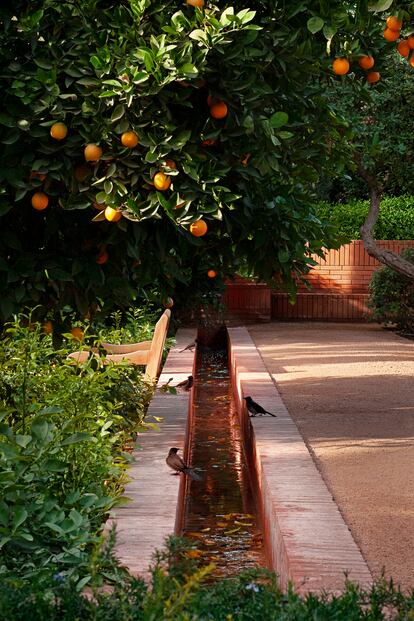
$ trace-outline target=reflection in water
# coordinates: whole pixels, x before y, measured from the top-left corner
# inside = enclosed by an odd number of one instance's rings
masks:
[[[217,575],[228,576],[249,568],[265,565],[261,534],[257,522],[247,466],[243,454],[239,425],[231,392],[226,351],[203,349],[198,354],[197,374],[194,389],[194,413],[190,459],[192,464],[204,472],[203,481],[188,480],[184,525],[184,534],[197,542],[197,547],[206,559],[215,562]]]

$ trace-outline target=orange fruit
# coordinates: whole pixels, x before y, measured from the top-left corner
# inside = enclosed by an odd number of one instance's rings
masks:
[[[129,132],[124,132],[121,136],[121,142],[124,146],[129,148],[133,148],[137,146],[139,142],[139,138],[137,134],[133,131],[127,131]]]
[[[105,250],[101,252],[96,259],[96,263],[100,265],[101,265],[105,264],[108,260],[109,259],[109,255],[107,251]]]
[[[93,208],[100,211],[104,210],[106,207],[106,205],[104,204],[100,204],[96,202],[93,202],[92,205]]]
[[[374,66],[375,62],[374,58],[372,56],[366,55],[359,58],[358,62],[361,68],[366,70],[370,69]]]
[[[46,178],[46,174],[35,171],[31,171],[30,176],[30,178],[36,178],[43,182]]]
[[[31,203],[34,209],[41,211],[47,208],[49,202],[49,198],[48,197],[45,193],[41,192],[38,192],[34,193],[31,199]]]
[[[345,58],[337,58],[333,61],[332,66],[333,71],[337,75],[344,75],[348,73],[350,68],[350,66],[349,61]]]
[[[205,147],[214,146],[217,144],[217,140],[213,139],[207,139],[202,141],[202,146],[207,146]]]
[[[383,33],[384,38],[388,41],[392,42],[397,40],[400,36],[400,32],[389,28],[386,28]]]
[[[226,117],[228,113],[228,108],[226,104],[222,101],[213,104],[210,108],[210,114],[213,118],[218,119],[222,119]]]
[[[73,327],[70,332],[74,338],[75,339],[79,341],[82,341],[84,338],[84,334],[83,330],[79,327]]]
[[[206,234],[208,228],[206,222],[201,219],[191,224],[189,229],[191,234],[197,237],[200,237]]]
[[[42,330],[44,334],[52,334],[53,330],[53,325],[52,321],[48,320],[42,324]]]
[[[215,278],[217,276],[217,272],[215,270],[211,269],[209,271],[208,269],[207,276],[210,278]]]
[[[406,40],[401,40],[397,45],[397,50],[400,55],[404,57],[408,57],[410,50],[410,46],[408,41]]]
[[[102,148],[95,144],[91,143],[85,147],[84,152],[85,160],[94,162],[99,160],[102,156]]]
[[[200,8],[204,6],[204,0],[186,0],[188,5]]]
[[[56,122],[51,126],[50,130],[50,134],[54,139],[58,140],[62,140],[67,136],[68,130],[66,125],[62,122]]]
[[[412,56],[409,62],[409,64],[412,65],[410,66],[414,68],[414,56]]]
[[[410,35],[407,40],[408,44],[410,49],[414,49],[414,35]]]
[[[394,31],[400,31],[402,26],[402,20],[400,20],[395,16],[389,16],[386,21],[387,28]]]
[[[112,222],[116,222],[120,220],[122,216],[122,212],[118,210],[108,206],[105,209],[105,217],[108,221]]]
[[[366,79],[368,83],[375,83],[379,81],[380,79],[380,73],[378,72],[372,71],[374,72],[370,72],[366,75]]]
[[[166,159],[165,161],[165,165],[171,169],[176,169],[177,167],[177,166],[174,160],[170,159]]]
[[[165,174],[161,172],[157,172],[159,173],[156,173],[153,179],[153,183],[156,189],[160,191],[164,191],[168,189],[170,187],[171,181],[170,177]]]
[[[174,300],[170,297],[167,297],[163,302],[163,306],[166,308],[172,308],[174,304]]]

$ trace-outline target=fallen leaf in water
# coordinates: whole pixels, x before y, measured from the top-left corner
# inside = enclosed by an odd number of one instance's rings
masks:
[[[203,555],[202,551],[198,550],[189,550],[184,554],[189,558],[198,558],[202,556]]]
[[[205,539],[204,542],[204,544],[209,545],[216,545],[216,542],[211,540]]]
[[[187,533],[186,533],[188,537],[193,537],[201,539],[203,539],[204,536],[200,533],[196,532],[189,532]]]
[[[225,532],[226,535],[233,534],[239,531],[241,527],[239,526],[235,528],[230,530],[226,531]]]
[[[211,555],[210,557],[209,555],[209,559],[212,561],[221,561],[221,558],[220,557],[215,555]]]
[[[210,531],[212,529],[209,527],[202,529],[201,530],[202,533]]]
[[[225,522],[218,522],[215,524],[219,527],[224,528],[222,527],[226,527],[229,525]]]
[[[240,525],[240,526],[249,527],[253,526],[253,524],[251,523],[243,523],[236,520],[235,521],[234,523]]]

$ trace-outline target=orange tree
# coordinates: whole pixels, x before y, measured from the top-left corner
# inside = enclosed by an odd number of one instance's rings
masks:
[[[242,268],[268,281],[276,275],[287,284],[307,271],[312,262],[310,254],[336,244],[329,227],[314,217],[310,204],[317,179],[344,167],[347,154],[339,143],[347,137],[344,125],[336,118],[326,95],[326,83],[337,77],[331,67],[335,57],[346,58],[351,67],[376,44],[385,53],[389,42],[380,38],[384,18],[381,12],[392,4],[387,0],[375,3],[315,0],[279,1],[243,0],[233,9],[224,2],[213,3],[149,0],[8,0],[0,6],[0,82],[3,104],[0,116],[0,311],[3,319],[23,306],[39,305],[39,313],[50,316],[62,307],[74,308],[81,314],[126,305],[143,293],[157,289],[159,296],[187,300],[190,291],[209,292],[221,281],[207,274],[229,275]],[[365,83],[365,69],[358,67],[356,76]]]

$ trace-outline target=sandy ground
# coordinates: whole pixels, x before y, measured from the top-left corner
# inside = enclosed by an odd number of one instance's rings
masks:
[[[319,468],[374,576],[379,577],[382,569],[405,589],[414,587],[414,342],[371,324],[275,323],[250,326],[249,331],[277,385],[285,403],[310,449]]]

